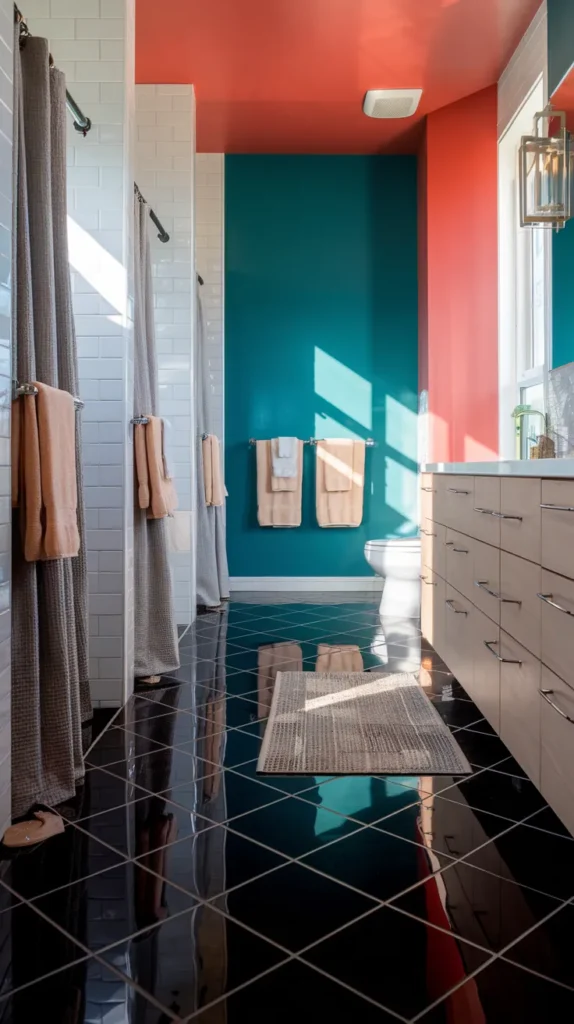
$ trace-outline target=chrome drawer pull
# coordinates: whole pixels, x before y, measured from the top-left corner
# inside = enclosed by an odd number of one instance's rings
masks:
[[[574,618],[574,612],[569,610],[552,600],[553,596],[552,594],[547,594],[537,593],[536,597],[543,601],[552,607]]]
[[[564,712],[555,702],[550,699],[550,695],[554,695],[554,691],[551,689],[539,689],[539,692],[550,706],[562,717],[573,724],[574,724],[574,719]]]
[[[479,581],[474,581],[474,585],[483,590],[488,594],[498,600],[502,600],[501,595],[488,588],[488,580],[477,580]]]
[[[492,510],[479,507],[474,507],[473,510],[479,513],[484,514],[491,515],[495,515],[496,513]]]
[[[445,546],[454,546],[454,542],[452,541],[448,541],[450,542],[445,542]]]
[[[543,504],[541,503],[539,508],[553,510],[570,512],[574,512],[574,507],[568,506],[561,506],[553,504]]]
[[[456,614],[468,615],[468,612],[463,610],[459,610],[454,607],[454,601],[451,599],[447,599],[445,602],[448,607],[452,611]]]
[[[431,531],[426,530],[422,528],[421,527],[420,531],[423,535],[431,537],[435,537],[438,535],[437,534]]]
[[[487,649],[499,662],[504,663],[521,665],[523,663],[517,659],[508,659],[501,656],[492,650],[492,646],[499,643],[499,641],[483,641],[484,645]]]
[[[428,581],[427,577],[423,575],[420,575],[420,580],[426,585],[437,586],[437,583],[432,581]]]
[[[491,514],[497,518],[510,520],[514,520],[522,522],[524,518],[521,516],[501,513],[499,512],[492,512]]]
[[[447,490],[452,493],[459,495],[464,495],[468,496],[470,493],[469,491],[448,487]]]
[[[421,487],[422,492],[423,491],[432,493],[436,493],[436,489],[426,486]]]
[[[453,547],[453,552],[458,553],[468,554],[469,553],[467,549],[464,549]]]

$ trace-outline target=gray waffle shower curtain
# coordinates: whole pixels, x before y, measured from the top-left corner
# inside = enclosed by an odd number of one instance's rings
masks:
[[[196,307],[195,385],[197,434],[196,443],[197,531],[197,565],[196,598],[197,605],[210,608],[220,607],[222,601],[229,598],[229,581],[225,531],[225,505],[220,507],[207,507],[205,499],[202,435],[206,433],[214,433],[210,414],[207,370],[205,326],[199,285],[198,284]]]
[[[135,487],[134,517],[135,655],[134,675],[139,678],[165,674],[179,667],[178,640],[173,603],[166,524],[164,519],[148,519],[146,511],[137,506],[137,487]],[[154,321],[150,244],[148,235],[149,209],[145,201],[134,197],[134,296],[135,300],[134,323],[134,407],[136,415],[158,415],[158,376]]]
[[[81,453],[81,413],[76,421],[76,466],[78,486],[78,522],[81,544],[78,557],[30,564],[23,559],[17,510],[13,525],[12,606],[12,815],[21,816],[36,802],[55,804],[71,797],[84,773],[80,724],[91,715],[87,652],[87,583]],[[44,38],[28,38],[22,51],[19,46],[19,29],[16,25],[14,52],[14,162],[12,331],[13,373],[21,383],[36,380],[78,395],[77,353],[72,309],[67,244],[66,179],[66,115],[64,74],[49,68],[49,44]]]

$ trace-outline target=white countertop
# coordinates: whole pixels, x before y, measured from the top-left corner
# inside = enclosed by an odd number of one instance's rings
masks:
[[[564,458],[562,459],[542,459],[457,463],[430,463],[421,465],[421,472],[455,474],[499,476],[540,477],[574,478],[574,458]]]

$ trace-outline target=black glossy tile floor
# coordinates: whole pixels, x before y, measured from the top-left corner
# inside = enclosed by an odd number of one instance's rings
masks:
[[[574,842],[411,621],[380,621],[375,597],[342,598],[311,604],[307,598],[254,595],[232,603],[224,615],[204,615],[181,640],[182,668],[158,688],[138,693],[95,741],[87,756],[87,781],[71,805],[58,808],[69,824],[63,834],[3,865],[0,880],[0,1022],[49,1020],[89,1024],[155,1024],[192,1019],[201,1024],[263,1024],[318,1020],[375,1022],[420,1020],[432,1024],[517,1024],[574,1019]],[[359,646],[366,670],[413,670],[472,764],[473,777],[257,777],[256,764],[277,671],[284,664],[314,670],[319,644]]]

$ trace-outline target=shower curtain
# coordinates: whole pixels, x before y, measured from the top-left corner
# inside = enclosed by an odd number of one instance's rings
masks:
[[[208,507],[205,500],[202,435],[206,433],[214,433],[210,413],[205,349],[206,343],[203,313],[199,283],[197,289],[196,316],[195,375],[196,387],[196,468],[197,504],[197,563],[196,602],[198,606],[213,608],[219,607],[222,601],[229,598],[229,580],[225,536],[225,506]]]
[[[80,553],[75,558],[33,563],[23,561],[18,512],[14,512],[12,578],[12,809],[14,817],[25,814],[35,802],[57,804],[74,795],[77,782],[84,777],[80,723],[91,716],[87,652],[87,581],[81,453],[81,414],[76,415],[76,460]],[[14,177],[12,286],[12,322],[13,373],[21,383],[36,380],[78,394],[77,352],[72,311],[67,242],[66,183],[66,118],[64,74],[49,68],[48,41],[29,37],[21,51],[16,25],[14,52],[14,112],[13,167]]]
[[[165,519],[147,519],[147,511],[137,506],[137,487],[134,487],[134,565],[135,645],[134,675],[140,678],[164,674],[179,667],[178,640],[173,604],[166,524]],[[158,415],[158,379],[154,324],[151,261],[148,230],[149,208],[143,200],[134,196],[134,296],[135,300],[134,321],[134,408],[137,415]]]

